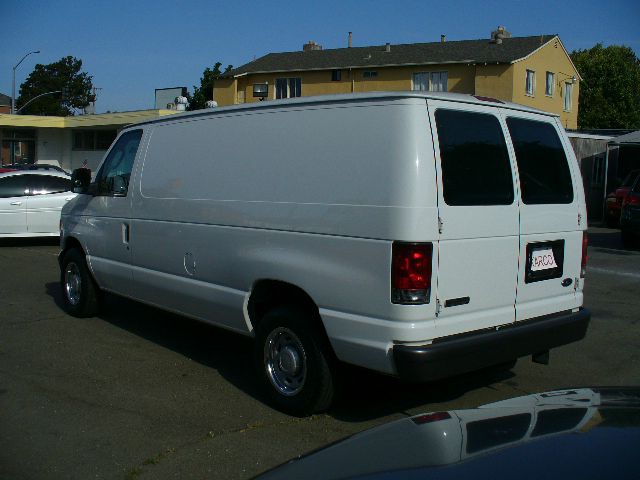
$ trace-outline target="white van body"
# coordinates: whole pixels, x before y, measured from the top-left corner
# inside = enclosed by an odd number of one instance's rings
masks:
[[[331,96],[267,102],[189,113],[131,126],[120,133],[97,172],[91,189],[68,204],[62,212],[61,253],[63,288],[73,291],[73,285],[65,282],[64,255],[72,248],[81,253],[96,289],[105,290],[250,336],[267,310],[291,302],[313,312],[331,355],[342,361],[405,378],[430,380],[526,356],[583,338],[590,316],[583,306],[581,269],[586,257],[586,210],[580,170],[559,118],[518,105],[454,94],[404,92]],[[516,151],[541,146],[528,137],[531,125],[539,129],[564,159],[565,191],[557,204],[544,195],[555,187],[539,186],[546,173],[533,180],[522,179]],[[426,287],[403,303],[393,296],[394,245],[428,245],[430,278]],[[482,188],[492,190],[493,175],[481,178],[494,164],[481,168],[471,160],[475,148],[483,148],[485,131],[499,140],[488,148],[488,159],[502,158],[495,177],[504,194],[482,193]],[[129,171],[113,185],[113,163],[129,155]],[[523,181],[540,192],[541,201],[523,201]],[[467,133],[472,137],[467,144],[456,142]],[[289,351],[294,365],[301,359]],[[454,160],[443,163],[448,151]],[[477,184],[465,182],[478,175]]]

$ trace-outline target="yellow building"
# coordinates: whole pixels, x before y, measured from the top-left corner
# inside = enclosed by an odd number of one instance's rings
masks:
[[[580,77],[558,35],[543,35],[527,37],[514,37],[502,27],[492,33],[490,38],[478,40],[446,41],[443,35],[441,42],[326,49],[311,41],[299,52],[271,53],[233,70],[215,81],[213,98],[222,106],[259,101],[261,97],[272,99],[353,92],[422,90],[464,93],[519,103],[560,115],[565,128],[576,129]]]
[[[177,110],[165,110],[161,109],[63,117],[0,114],[0,166],[15,163],[45,163],[57,165],[69,171],[81,166],[85,160],[91,169],[96,168],[119,130],[129,124],[156,119],[165,115],[176,114]]]

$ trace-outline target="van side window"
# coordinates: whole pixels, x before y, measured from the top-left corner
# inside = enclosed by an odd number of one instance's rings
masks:
[[[142,135],[142,130],[134,130],[123,134],[112,148],[96,176],[97,191],[97,195],[115,196],[119,196],[123,197],[127,195],[129,182],[133,164]]]
[[[571,176],[566,155],[557,133],[553,125],[548,123],[518,118],[509,117],[507,123],[514,147],[520,180],[522,200],[525,204],[567,204],[573,202],[573,190]]]
[[[435,114],[442,169],[444,202],[452,206],[501,205],[509,205],[513,203],[514,197],[513,178],[505,139],[498,119],[492,115],[472,112],[438,109]]]

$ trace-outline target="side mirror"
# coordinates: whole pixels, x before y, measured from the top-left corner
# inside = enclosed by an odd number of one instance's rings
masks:
[[[89,186],[91,182],[91,170],[87,168],[79,168],[74,170],[71,177],[72,185],[72,189],[74,193],[87,194],[89,190]]]
[[[128,187],[126,178],[120,175],[116,175],[113,179],[113,192],[114,196],[119,197],[124,197],[127,195],[127,191]]]

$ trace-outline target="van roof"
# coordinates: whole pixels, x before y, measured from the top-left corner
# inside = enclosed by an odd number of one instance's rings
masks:
[[[475,104],[510,109],[546,115],[552,117],[558,117],[558,115],[519,104],[482,96],[445,92],[402,91],[394,92],[370,92],[302,97],[288,99],[272,100],[265,102],[257,102],[186,112],[130,125],[128,128],[157,123],[169,123],[195,117],[213,115],[236,111],[240,111],[287,107],[288,106],[315,105],[361,102],[376,100],[396,100],[406,98],[416,98],[442,100],[459,103]]]

